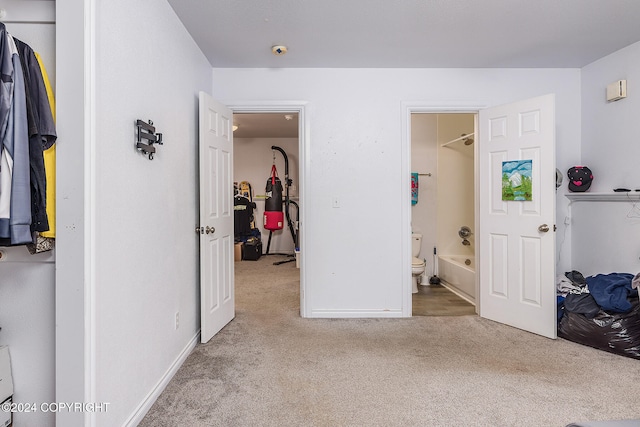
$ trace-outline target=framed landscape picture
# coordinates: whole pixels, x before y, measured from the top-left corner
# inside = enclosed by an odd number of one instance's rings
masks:
[[[502,200],[507,201],[532,201],[532,182],[531,178],[532,164],[532,160],[515,160],[511,161],[502,162]]]

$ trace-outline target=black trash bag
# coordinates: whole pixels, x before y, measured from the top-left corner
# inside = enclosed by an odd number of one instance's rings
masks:
[[[234,235],[236,238],[250,235],[252,234],[252,229],[251,225],[254,220],[254,209],[256,208],[256,204],[243,196],[238,195],[234,197]]]
[[[601,310],[596,317],[589,319],[580,313],[566,312],[560,322],[558,329],[558,336],[574,342],[609,352],[633,358],[640,359],[640,304],[637,298],[630,299],[632,310],[626,313],[609,313]]]
[[[601,312],[600,308],[594,298],[590,293],[576,294],[570,293],[565,297],[564,305],[565,311],[584,315],[588,319],[593,319]]]

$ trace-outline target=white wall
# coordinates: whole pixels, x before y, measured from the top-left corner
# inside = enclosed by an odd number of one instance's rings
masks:
[[[640,145],[634,140],[640,108],[640,97],[634,90],[636,82],[640,81],[640,41],[582,68],[582,109],[583,113],[582,130],[582,149],[581,156],[574,156],[572,160],[577,165],[581,164],[588,165],[595,176],[590,192],[609,192],[618,187],[625,187],[633,189],[640,188],[640,169],[636,161],[640,158]],[[621,79],[626,79],[628,86],[628,98],[615,102],[607,102],[605,96],[607,85]]]
[[[54,276],[54,251],[31,256],[25,247],[1,248],[4,255],[0,262],[0,345],[9,345],[12,362],[12,373],[14,384],[14,401],[42,403],[55,401],[54,355],[55,351]],[[29,45],[40,54],[50,77],[55,84],[55,3],[47,1],[22,2],[13,0],[3,2],[2,7],[8,14],[3,21],[11,34]],[[14,425],[27,426],[40,426],[53,425],[54,414],[41,411],[26,413],[14,413]]]
[[[263,249],[266,253],[269,233],[263,226],[264,200],[265,190],[267,179],[270,175],[273,162],[273,153],[270,146],[280,146],[287,154],[289,166],[289,177],[294,181],[289,191],[290,198],[297,203],[299,191],[299,151],[297,138],[234,138],[234,182],[249,181],[252,186],[255,204],[257,209],[254,213],[256,227],[261,229]],[[293,239],[287,225],[285,215],[285,223],[284,228],[273,232],[269,253],[294,253]],[[284,186],[285,174],[284,159],[281,153],[275,151],[275,162],[278,174]],[[291,205],[290,210],[291,219],[295,222],[297,213],[295,206]],[[283,187],[283,198],[286,192]]]
[[[636,43],[582,68],[582,155],[572,158],[573,164],[589,165],[595,177],[589,192],[609,192],[618,187],[640,189],[640,169],[637,164],[640,157],[640,145],[637,141],[637,126],[640,109],[640,97],[634,89],[640,80],[640,43]],[[572,224],[572,267],[586,274],[608,273],[612,271],[634,273],[640,272],[640,241],[639,237],[640,225],[637,218],[627,218],[627,214],[632,210],[634,204],[623,202],[574,202],[571,208]],[[607,102],[605,96],[606,86],[620,79],[627,79],[628,98],[615,102]]]
[[[579,271],[586,276],[616,272],[636,274],[640,271],[640,219],[631,202],[610,202],[574,201],[571,207],[573,235],[572,244],[574,253],[573,258],[572,268]],[[627,217],[632,212],[635,216]]]
[[[54,353],[55,349],[54,280],[54,271],[53,254],[30,255],[25,247],[1,249],[6,255],[0,265],[0,345],[8,345],[11,358],[11,367],[14,385],[14,402],[33,402],[38,404],[55,401]],[[33,426],[42,426],[53,425],[54,414],[39,411],[14,414],[14,425]]]
[[[408,192],[409,178],[401,176],[403,157],[407,155],[401,151],[403,102],[422,102],[440,105],[474,102],[491,106],[550,93],[556,93],[558,161],[560,169],[567,168],[572,160],[565,154],[578,152],[580,145],[580,71],[576,69],[273,69],[214,69],[214,97],[231,105],[259,100],[267,102],[290,100],[309,101],[310,136],[304,198],[306,213],[304,228],[306,243],[305,279],[308,299],[313,302],[308,313],[312,316],[375,316],[400,315],[406,286],[397,279],[409,266],[403,265],[402,254],[408,249],[409,219],[404,217],[401,202],[403,192]],[[342,208],[332,208],[332,197],[341,197]],[[564,246],[562,262],[568,262],[569,247]],[[558,209],[560,218],[564,218],[566,203]]]
[[[193,230],[199,221],[197,192],[198,91],[211,91],[211,67],[165,0],[96,2],[96,70],[105,70],[96,76],[96,160],[95,181],[96,361],[96,397],[99,402],[111,402],[112,410],[99,419],[98,425],[110,426],[119,425],[135,412],[142,401],[195,337],[200,327],[198,256],[198,237]],[[135,119],[152,120],[165,141],[151,161],[134,149]],[[180,329],[174,330],[175,312],[180,312]]]
[[[65,239],[58,252],[66,262],[58,264],[58,296],[70,296],[70,303],[59,301],[58,378],[59,397],[79,401],[88,398],[97,403],[109,402],[108,412],[58,419],[58,424],[111,426],[136,423],[148,408],[166,377],[196,341],[199,326],[198,237],[194,231],[198,218],[197,181],[198,91],[211,91],[211,67],[165,0],[96,2],[81,0],[59,12],[74,18],[58,35],[71,45],[81,44],[75,54],[82,61],[69,69],[59,68],[58,77],[63,71],[66,99],[83,94],[77,103],[85,109],[75,116],[76,128],[72,128],[68,114],[64,119],[70,148],[59,151],[58,162],[66,165],[60,198]],[[152,161],[135,150],[135,119],[153,120],[164,141]],[[85,255],[70,260],[75,248],[86,245]],[[174,330],[175,312],[180,312],[180,327]],[[73,109],[73,105],[66,104],[58,119]],[[81,75],[71,83],[66,78],[77,72]],[[75,361],[79,368],[66,363],[67,359]],[[78,324],[85,332],[72,330]],[[74,182],[70,179],[77,173],[81,174]]]
[[[89,240],[90,236],[86,229],[90,212],[85,209],[90,193],[86,191],[88,166],[86,159],[95,141],[86,137],[89,125],[86,113],[91,106],[89,102],[90,92],[84,90],[90,74],[87,69],[88,59],[86,46],[90,45],[86,34],[93,29],[93,24],[88,15],[91,0],[69,0],[56,3],[56,121],[58,139],[56,151],[56,245],[55,306],[56,346],[55,363],[56,385],[56,401],[73,402],[93,401],[93,390],[89,385],[90,367],[87,351],[91,333],[87,320],[93,311],[87,289],[90,283],[87,275],[90,270],[87,260],[90,250]],[[57,412],[56,425],[83,426],[85,414],[77,413]]]

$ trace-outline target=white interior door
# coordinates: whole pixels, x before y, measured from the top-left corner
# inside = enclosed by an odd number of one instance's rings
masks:
[[[548,337],[556,339],[555,239],[555,98],[553,94],[479,111],[479,127],[480,137],[478,149],[479,181],[479,221],[480,243],[479,250],[480,316]],[[503,201],[502,187],[503,171],[510,171],[511,161],[532,161],[520,162],[521,168],[531,167],[531,201]],[[515,171],[507,177],[515,184],[527,173],[515,175]]]
[[[233,191],[233,154],[232,111],[216,101],[206,93],[200,91],[199,106],[199,163],[200,185],[200,262],[201,342],[207,342],[235,317],[233,248],[234,240]]]

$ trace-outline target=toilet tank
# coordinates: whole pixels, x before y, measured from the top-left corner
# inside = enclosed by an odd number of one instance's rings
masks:
[[[420,254],[421,248],[422,234],[416,233],[412,233],[412,257],[416,257]]]

